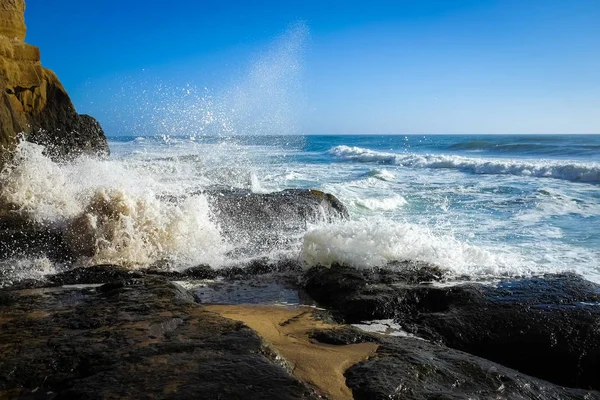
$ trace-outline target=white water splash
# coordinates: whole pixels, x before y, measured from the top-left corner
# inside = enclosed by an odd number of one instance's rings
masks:
[[[503,253],[497,249],[493,252],[455,239],[450,236],[435,235],[428,228],[407,223],[396,223],[383,220],[370,220],[350,221],[328,226],[318,227],[305,234],[301,258],[309,267],[317,265],[330,266],[336,263],[360,268],[383,267],[394,261],[410,260],[426,262],[439,266],[447,271],[450,276],[468,275],[479,278],[485,277],[516,276],[536,272],[536,264],[513,253]],[[548,268],[542,270],[548,273]]]
[[[75,255],[80,255],[80,265],[112,263],[134,268],[165,259],[174,259],[178,265],[191,265],[207,262],[217,266],[228,248],[221,236],[217,225],[213,222],[206,198],[202,195],[186,196],[185,188],[163,182],[151,173],[143,174],[118,161],[102,161],[89,158],[81,158],[70,164],[58,164],[43,155],[43,147],[22,141],[18,146],[14,163],[3,170],[0,176],[0,209],[38,223],[50,223],[63,229],[67,243]]]

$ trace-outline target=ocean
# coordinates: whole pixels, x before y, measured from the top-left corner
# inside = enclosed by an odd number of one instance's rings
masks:
[[[134,269],[168,260],[169,268],[182,269],[204,263],[219,268],[240,262],[233,249],[244,244],[225,239],[203,191],[212,187],[240,188],[264,194],[291,188],[316,189],[336,195],[348,208],[350,217],[348,221],[312,223],[286,237],[285,245],[275,245],[251,257],[288,258],[298,259],[307,267],[343,263],[359,267],[390,266],[396,260],[419,260],[440,266],[448,280],[483,280],[566,271],[578,273],[593,281],[600,281],[600,135],[397,135],[173,136],[109,137],[110,160],[82,158],[68,164],[56,164],[44,156],[40,147],[24,141],[19,147],[21,163],[10,171],[3,171],[0,200],[19,205],[21,211],[40,224],[65,227],[76,239],[82,255],[70,268],[112,262]],[[2,261],[4,271],[11,267],[13,279],[41,276],[61,268],[42,256]]]

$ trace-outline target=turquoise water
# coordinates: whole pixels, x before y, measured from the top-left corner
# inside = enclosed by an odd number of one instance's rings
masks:
[[[249,188],[256,192],[269,192],[289,188],[314,188],[333,193],[347,205],[351,214],[351,221],[333,226],[314,226],[299,234],[297,253],[309,263],[340,261],[364,265],[383,264],[394,259],[414,258],[436,263],[457,276],[488,277],[562,271],[577,271],[598,282],[600,274],[600,135],[491,136],[487,135],[392,135],[324,136],[241,136],[230,138],[210,136],[186,137],[117,137],[109,139],[114,159],[137,171],[151,172],[156,180],[187,187],[189,191],[215,185]]]

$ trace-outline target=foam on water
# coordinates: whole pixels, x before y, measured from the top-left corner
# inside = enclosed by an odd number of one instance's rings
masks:
[[[562,216],[575,215],[586,218],[600,215],[600,204],[592,201],[579,199],[584,196],[573,197],[561,191],[546,188],[539,190],[536,194],[537,201],[534,209],[520,212],[517,218],[523,221],[528,221],[535,222],[554,217]]]
[[[11,285],[14,282],[26,279],[41,279],[45,276],[57,273],[58,269],[55,263],[45,257],[36,257],[34,258],[24,258],[1,260],[0,263],[0,288]]]
[[[330,148],[329,153],[337,158],[359,162],[392,164],[404,167],[454,169],[476,174],[503,174],[550,178],[589,183],[600,183],[600,163],[596,162],[589,163],[549,160],[528,160],[477,158],[471,158],[454,155],[410,154],[401,154],[376,151],[359,147],[342,145]]]
[[[362,268],[387,266],[392,261],[413,260],[435,264],[448,271],[449,276],[467,275],[476,278],[511,276],[534,273],[537,269],[536,264],[516,254],[497,249],[493,252],[458,240],[451,236],[436,235],[426,227],[405,223],[392,222],[387,220],[358,220],[315,228],[305,234],[301,256],[308,266],[322,265],[327,266],[337,263]]]
[[[112,141],[113,157],[109,162],[83,157],[70,164],[57,164],[44,156],[42,147],[26,142],[20,143],[15,163],[0,173],[0,201],[3,209],[68,233],[67,242],[79,257],[78,264],[115,263],[134,268],[163,260],[179,268],[204,263],[217,267],[242,260],[246,253],[235,253],[222,237],[202,190],[209,185],[225,185],[261,193],[290,188],[314,188],[335,194],[349,209],[352,221],[327,225],[300,227],[280,238],[285,245],[276,251],[265,247],[255,257],[275,257],[279,250],[287,257],[301,257],[309,266],[339,262],[361,267],[382,266],[397,260],[418,260],[437,264],[446,271],[449,278],[467,275],[474,279],[565,271],[581,272],[589,279],[600,281],[599,253],[593,227],[600,213],[596,187],[559,180],[538,180],[526,183],[512,175],[490,176],[461,175],[458,171],[408,168],[392,165],[381,168],[360,163],[316,162],[300,147],[286,148],[258,143],[240,144],[231,141],[179,138],[162,139],[149,137],[142,140]],[[33,259],[14,261],[21,267],[2,268],[17,277],[25,278],[28,267],[33,278],[42,276],[49,270]]]
[[[146,266],[158,260],[172,259],[179,265],[191,265],[202,262],[219,265],[219,256],[225,248],[217,227],[211,222],[209,207],[205,197],[200,195],[192,196],[174,204],[163,202],[151,195],[135,197],[121,189],[111,189],[99,188],[94,193],[85,210],[69,224],[67,240],[71,247],[78,253],[91,258],[85,261],[90,264],[113,263],[129,266]]]
[[[395,193],[394,195],[386,197],[375,197],[358,199],[352,200],[352,203],[358,207],[359,207],[374,211],[390,211],[395,210],[407,204],[407,202],[405,198]]]
[[[384,181],[394,181],[398,178],[397,177],[393,172],[386,169],[371,169],[369,172],[369,176],[371,176]]]

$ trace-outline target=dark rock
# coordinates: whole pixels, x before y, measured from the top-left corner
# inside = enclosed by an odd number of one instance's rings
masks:
[[[420,336],[497,362],[561,385],[573,387],[600,389],[600,294],[599,287],[575,275],[549,275],[542,278],[530,278],[500,283],[497,287],[459,287],[453,292],[465,294],[454,301],[459,296],[449,296],[447,300],[448,308],[445,312],[424,312],[400,320],[406,329]]]
[[[467,398],[522,399],[599,399],[600,393],[596,392],[565,388],[525,375],[506,367],[469,354],[414,338],[392,337],[367,333],[349,326],[344,326],[339,328],[318,330],[311,334],[312,338],[321,342],[333,345],[344,345],[367,342],[375,342],[379,344],[376,354],[368,360],[351,367],[345,373],[347,385],[351,388],[355,399],[463,399]]]
[[[219,277],[231,280],[242,280],[262,275],[273,274],[293,274],[297,277],[303,270],[302,264],[298,260],[285,258],[277,259],[270,259],[266,257],[260,257],[242,263],[222,268],[214,269],[207,265],[201,265],[181,270],[171,270],[169,266],[154,265],[147,269],[140,270],[147,274],[157,275],[167,277],[173,280],[192,280],[214,279]]]
[[[87,267],[69,267],[69,263],[61,271],[37,280],[33,279],[21,280],[10,276],[11,271],[6,272],[0,269],[0,279],[5,278],[2,274],[7,273],[12,281],[9,286],[14,289],[39,288],[61,285],[90,284],[100,284],[109,283],[116,280],[124,280],[137,279],[147,276],[157,276],[167,278],[174,281],[195,280],[213,280],[221,277],[235,286],[242,281],[250,285],[253,279],[264,283],[268,281],[275,283],[282,284],[295,290],[302,290],[299,286],[298,282],[300,274],[303,270],[300,261],[282,258],[277,260],[261,258],[231,267],[214,269],[207,265],[201,265],[181,270],[173,270],[168,266],[154,265],[148,268],[142,268],[135,270],[128,269],[117,265],[106,264]],[[13,257],[15,253],[10,253]]]
[[[212,268],[207,265],[201,265],[192,267],[181,271],[167,269],[163,269],[161,266],[155,265],[144,271],[144,273],[166,277],[173,280],[187,280],[191,279],[195,280],[214,279],[220,276],[220,271]]]
[[[491,360],[536,377],[569,387],[600,389],[600,287],[573,274],[551,275],[539,277],[508,280],[497,285],[465,284],[455,286],[407,283],[405,273],[359,270],[337,266],[330,269],[318,268],[308,272],[305,286],[307,293],[320,303],[333,309],[334,314],[348,322],[357,322],[363,320],[394,318],[409,332],[432,341]]]
[[[57,160],[72,159],[83,154],[107,157],[109,153],[108,143],[103,130],[98,121],[88,115],[76,113],[68,98],[65,94],[57,95],[57,99],[49,99],[52,103],[44,109],[44,112],[32,120],[33,126],[40,127],[25,137],[28,141],[45,146],[45,153],[52,158]],[[62,89],[55,89],[59,94]]]
[[[9,306],[15,303],[16,301],[16,296],[15,296],[11,293],[0,290],[0,306]]]
[[[550,399],[600,399],[600,393],[596,392],[564,388],[539,379],[533,378],[503,366],[466,353],[412,338],[388,338],[382,340],[375,356],[348,369],[345,374],[347,385],[352,389],[355,400],[412,399],[537,399],[543,400]]]
[[[303,270],[303,266],[301,262],[297,260],[288,258],[276,259],[270,259],[266,257],[260,257],[239,265],[225,268],[219,270],[219,274],[224,277],[231,279],[244,279],[250,277],[261,275],[279,273],[287,273],[300,274]]]
[[[317,190],[310,190],[290,189],[275,193],[261,194],[253,193],[247,190],[235,189],[220,189],[214,188],[206,191],[214,214],[219,222],[224,234],[233,243],[239,244],[236,253],[250,255],[274,249],[285,248],[295,244],[295,240],[290,238],[306,230],[307,224],[319,222],[331,222],[348,217],[348,212],[344,205],[334,196]]]
[[[119,266],[107,264],[108,265],[100,265],[82,268],[76,268],[50,276],[47,279],[50,284],[54,286],[59,285],[90,284],[102,284],[114,281],[120,281],[134,279],[140,279],[144,276],[143,272],[130,270]]]
[[[0,342],[3,346],[0,361],[0,398],[178,398],[242,399],[253,398],[276,399],[301,399],[316,398],[313,391],[292,377],[274,356],[274,352],[252,331],[244,325],[206,311],[192,302],[189,293],[157,276],[140,279],[119,279],[99,288],[68,290],[57,288],[11,292],[17,299],[9,304],[0,301]]]
[[[429,309],[443,307],[443,303],[439,303],[436,298],[429,298],[417,290],[403,290],[399,285],[404,285],[408,289],[414,289],[417,282],[429,282],[438,280],[442,277],[439,268],[427,264],[408,262],[394,264],[397,269],[382,268],[364,269],[358,269],[335,265],[330,268],[318,267],[310,269],[305,275],[305,291],[318,302],[331,308],[333,312],[346,322],[352,323],[367,320],[392,318],[406,313],[410,313],[419,306]],[[430,285],[416,286],[428,292]]]

